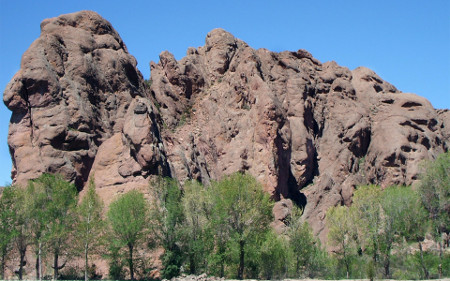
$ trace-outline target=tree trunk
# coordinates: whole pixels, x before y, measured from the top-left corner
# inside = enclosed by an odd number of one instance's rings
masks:
[[[39,266],[40,262],[39,251],[36,257],[36,262],[35,266],[36,274],[36,280],[40,280]]]
[[[349,263],[346,259],[345,261],[346,269],[346,278],[349,279]]]
[[[442,270],[443,254],[443,248],[442,241],[439,241],[439,264],[438,269],[439,275],[439,279],[442,279]]]
[[[85,245],[85,249],[84,253],[85,261],[85,281],[88,281],[88,248],[86,244]]]
[[[23,268],[25,264],[25,257],[26,251],[26,247],[24,248],[19,250],[20,254],[20,258],[19,273],[19,280],[22,280],[23,278]]]
[[[220,261],[220,272],[219,277],[223,278],[224,276],[224,269],[225,265],[224,256],[225,249],[224,249],[223,245],[219,245]]]
[[[385,273],[385,277],[386,279],[390,279],[390,257],[388,256],[386,256],[384,264]]]
[[[391,246],[392,244],[389,240],[389,245],[386,250],[384,264],[385,273],[385,277],[386,279],[390,279],[391,278],[390,273],[390,256]]]
[[[42,280],[42,256],[41,258],[42,252],[42,244],[43,243],[39,242],[39,247],[38,245],[39,249],[38,254],[39,263],[38,267],[39,266],[38,270],[39,272],[39,280]]]
[[[224,267],[224,261],[222,256],[221,258],[220,273],[219,275],[222,279],[224,276],[224,269],[225,265]]]
[[[373,246],[373,255],[372,260],[373,258],[374,267],[377,264],[378,256],[377,257],[378,247],[375,239],[373,236],[372,240]]]
[[[53,280],[57,280],[58,278],[58,271],[59,269],[58,264],[58,260],[59,256],[57,252],[55,252],[54,255],[54,263],[53,267],[54,269],[54,273]]]
[[[343,241],[342,245],[343,249],[344,263],[345,261],[346,271],[346,278],[349,279],[349,272],[350,268],[349,266],[349,262],[347,258],[345,247],[345,243]]]
[[[240,248],[240,261],[238,271],[238,279],[241,280],[243,279],[244,268],[244,264],[245,250],[244,252],[245,241],[241,240],[240,240],[239,244]]]
[[[299,255],[297,253],[296,258],[296,277],[299,277],[299,263],[300,263],[299,259]]]
[[[194,275],[196,274],[196,270],[195,257],[194,253],[190,253],[189,256],[190,274]]]
[[[5,271],[6,259],[6,252],[4,251],[2,252],[1,261],[1,267],[0,271],[1,269],[0,275],[1,273],[1,280],[5,280],[4,275]]]
[[[419,246],[421,262],[421,265],[424,272],[424,275],[425,279],[429,279],[429,273],[425,265],[423,255],[423,251],[421,242],[419,240]]]
[[[129,252],[129,262],[130,276],[131,280],[134,280],[134,276],[133,261],[133,246],[132,244],[128,244]]]

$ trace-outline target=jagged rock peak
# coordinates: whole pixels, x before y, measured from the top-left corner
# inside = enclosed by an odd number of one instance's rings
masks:
[[[92,34],[100,35],[107,34],[113,35],[120,40],[120,37],[110,23],[110,22],[103,18],[97,13],[93,11],[85,10],[79,12],[62,15],[58,17],[51,18],[43,20],[41,24],[41,32],[46,33],[50,33],[54,28],[58,28],[68,26],[79,29],[85,30]]]
[[[221,28],[216,28],[209,32],[206,37],[205,42],[205,47],[210,49],[216,45],[235,45],[237,40],[232,34]]]

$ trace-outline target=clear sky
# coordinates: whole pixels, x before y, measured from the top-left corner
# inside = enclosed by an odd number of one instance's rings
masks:
[[[126,44],[130,53],[136,57],[139,69],[147,80],[150,74],[149,61],[159,61],[159,54],[165,50],[172,52],[178,60],[184,56],[188,47],[202,46],[207,32],[220,26],[255,48],[265,48],[274,51],[306,49],[322,62],[332,60],[351,69],[361,66],[369,67],[385,80],[393,84],[401,91],[414,93],[428,98],[435,108],[450,108],[450,0],[378,0],[374,1],[354,0],[294,0],[260,1],[244,0],[212,1],[201,0],[157,1],[124,1],[104,0],[46,1],[0,0],[0,87],[3,91],[15,72],[19,70],[21,56],[40,33],[40,23],[43,19],[81,10],[94,10],[111,22]],[[10,182],[11,161],[7,145],[7,134],[10,111],[1,103],[0,108],[0,185]]]

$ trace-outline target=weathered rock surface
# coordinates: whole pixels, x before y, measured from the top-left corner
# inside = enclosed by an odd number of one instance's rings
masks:
[[[178,61],[168,52],[161,53],[159,63],[151,63],[151,88],[147,89],[132,57],[117,33],[108,22],[95,13],[86,11],[46,20],[41,25],[41,35],[24,55],[21,69],[13,78],[4,93],[4,102],[12,112],[8,142],[14,162],[12,177],[15,183],[23,183],[45,172],[61,173],[81,187],[93,173],[102,196],[108,198],[118,191],[146,185],[150,176],[156,174],[171,175],[181,181],[196,179],[205,183],[237,171],[251,173],[278,202],[274,211],[278,220],[274,225],[280,230],[291,205],[288,198],[305,207],[305,216],[317,234],[324,238],[324,221],[326,210],[332,206],[351,203],[353,191],[358,185],[371,183],[383,186],[394,184],[411,184],[416,180],[420,161],[432,158],[447,150],[450,144],[450,111],[435,110],[427,100],[414,94],[402,93],[367,68],[361,67],[352,71],[333,62],[321,63],[305,50],[277,53],[262,49],[254,49],[222,29],[215,29],[207,35],[204,47],[188,48],[186,57]]]
[[[110,187],[139,183],[147,185],[147,177],[151,174],[167,173],[167,166],[155,113],[155,109],[145,90],[142,76],[136,67],[136,59],[129,54],[125,45],[111,24],[94,12],[83,11],[45,20],[41,23],[41,35],[23,55],[21,68],[8,85],[4,93],[4,102],[12,112],[8,141],[13,161],[12,178],[15,183],[24,184],[27,180],[35,178],[44,172],[60,173],[73,182],[81,189],[91,173],[95,173],[97,184],[105,191]]]
[[[420,161],[432,158],[448,149],[450,143],[448,128],[450,114],[446,111],[436,111],[426,99],[413,94],[402,93],[367,68],[361,67],[352,71],[333,62],[321,63],[306,51],[274,53],[264,49],[255,50],[222,29],[215,29],[207,35],[205,47],[188,49],[186,57],[177,62],[169,52],[162,52],[159,64],[151,63],[152,93],[165,124],[163,135],[166,151],[174,176],[181,181],[192,178],[208,183],[209,179],[219,179],[224,175],[239,171],[247,172],[255,176],[276,199],[290,198],[305,207],[305,216],[315,231],[323,236],[325,211],[332,206],[351,203],[353,191],[358,185],[371,183],[383,186],[395,184],[411,184],[416,180]],[[290,205],[282,201],[273,209],[279,220],[283,220]],[[280,222],[274,225],[280,229]]]

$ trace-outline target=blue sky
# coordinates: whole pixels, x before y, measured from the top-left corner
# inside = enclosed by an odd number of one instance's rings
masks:
[[[249,0],[209,1],[116,1],[110,0],[42,1],[0,0],[0,87],[3,91],[15,72],[19,70],[21,56],[40,33],[40,23],[43,19],[81,10],[94,10],[111,22],[126,44],[130,53],[136,57],[139,68],[145,78],[149,77],[149,61],[158,61],[159,54],[165,50],[172,52],[180,60],[190,46],[196,47],[204,45],[205,35],[214,28],[222,27],[255,48],[265,48],[274,51],[305,49],[322,62],[332,60],[351,69],[361,66],[369,67],[383,78],[404,92],[411,92],[428,98],[435,108],[450,108],[450,0],[384,0],[374,1],[352,0],[303,0],[253,1]],[[0,109],[0,185],[10,182],[11,163],[7,143],[7,134],[10,111],[1,102]]]

